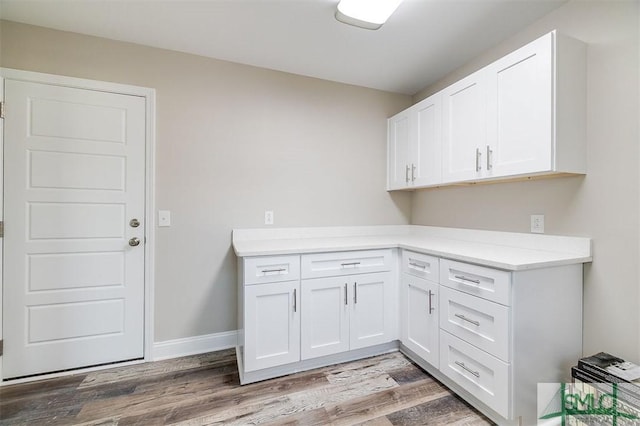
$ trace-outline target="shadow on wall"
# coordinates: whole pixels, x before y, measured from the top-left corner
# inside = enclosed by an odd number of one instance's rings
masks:
[[[190,317],[190,327],[195,330],[203,327],[203,324],[210,324],[205,327],[207,329],[206,333],[215,333],[228,331],[237,329],[237,293],[236,289],[237,283],[237,258],[234,252],[230,240],[229,247],[224,256],[217,265],[212,262],[211,275],[206,295],[199,301],[195,312]],[[233,323],[228,325],[228,318],[233,317]],[[212,309],[217,309],[213,313]],[[213,320],[214,324],[210,325]]]

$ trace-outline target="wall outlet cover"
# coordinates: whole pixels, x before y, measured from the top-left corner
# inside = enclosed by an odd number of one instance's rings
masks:
[[[530,215],[530,224],[531,232],[534,233],[544,233],[544,215],[538,214],[534,215]]]

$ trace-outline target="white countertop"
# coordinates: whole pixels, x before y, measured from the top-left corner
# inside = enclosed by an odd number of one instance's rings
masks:
[[[402,226],[331,227],[307,228],[277,228],[237,229],[233,231],[233,246],[237,257],[328,252],[388,248],[402,248],[436,256],[478,264],[513,271],[588,262],[592,261],[590,238],[500,232],[453,228],[407,225]]]

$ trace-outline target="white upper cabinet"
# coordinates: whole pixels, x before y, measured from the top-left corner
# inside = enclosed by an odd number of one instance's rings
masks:
[[[389,119],[388,124],[388,190],[405,189],[441,183],[441,144],[442,116],[441,97],[439,93],[430,97]]]
[[[388,174],[387,190],[404,189],[408,187],[410,178],[409,157],[410,123],[410,116],[411,108],[391,117],[388,121]]]
[[[417,124],[412,124],[412,119],[417,122],[417,104],[390,119],[390,130],[393,118],[403,116],[407,121],[407,143],[408,161],[394,159],[398,164],[399,186],[389,185],[389,189],[402,189],[487,180],[530,177],[540,175],[586,174],[586,49],[584,43],[559,34],[553,31],[446,88],[432,97],[440,97],[441,111],[434,112],[433,119],[441,115],[440,123],[432,122],[430,135],[442,135],[421,138],[417,157],[412,156],[412,141],[418,138]],[[423,151],[433,153],[441,151],[441,165],[424,164]],[[430,169],[435,174],[424,180],[419,179]]]
[[[426,186],[440,183],[442,179],[442,154],[441,150],[442,128],[442,107],[441,94],[438,93],[420,102],[412,107],[413,127],[412,129],[415,136],[415,142],[410,144],[411,176],[411,186]]]
[[[483,73],[477,72],[463,79],[443,90],[442,95],[444,105],[443,112],[443,182],[453,182],[473,179],[484,175],[483,156],[486,143],[486,77]]]
[[[553,125],[554,104],[553,99],[554,79],[553,58],[553,32],[508,55],[486,68],[487,82],[487,138],[490,146],[485,163],[494,176],[506,176],[547,171],[553,171],[554,138]]]

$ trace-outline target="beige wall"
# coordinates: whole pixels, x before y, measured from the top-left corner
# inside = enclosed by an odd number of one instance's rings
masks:
[[[156,194],[157,208],[172,210],[172,227],[157,229],[155,305],[155,342],[232,330],[236,328],[236,284],[235,259],[230,244],[232,227],[262,227],[265,209],[274,209],[276,226],[297,226],[407,224],[410,212],[410,194],[388,194],[385,190],[386,158],[386,118],[407,107],[411,101],[410,97],[303,77],[180,53],[3,21],[1,29],[0,65],[6,67],[151,87],[157,90],[157,161]]]
[[[638,268],[640,220],[639,129],[639,17],[638,2],[608,1],[573,1],[568,3],[519,33],[415,96],[416,102],[537,37],[553,29],[587,42],[588,46],[587,128],[588,172],[587,176],[527,182],[425,190],[415,193],[412,205],[412,223],[433,225],[524,232],[529,232],[529,214],[544,213],[546,233],[593,237],[594,261],[585,270],[584,308],[584,351],[588,354],[600,351],[608,351],[640,363],[640,277]],[[544,316],[544,307],[540,306],[540,313]]]

